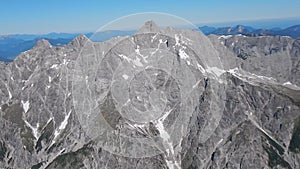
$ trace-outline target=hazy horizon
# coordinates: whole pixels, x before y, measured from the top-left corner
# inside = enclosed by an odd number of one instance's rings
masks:
[[[217,27],[230,27],[238,25],[249,26],[255,28],[264,28],[268,29],[275,28],[279,28],[283,29],[296,25],[300,25],[300,17],[295,17],[291,18],[283,18],[271,19],[253,20],[235,21],[225,22],[205,23],[192,23],[196,26],[199,27],[206,26],[219,28]],[[18,33],[0,34],[1,36],[16,35],[42,35],[54,33],[60,34],[58,33],[75,34],[84,34],[96,32],[98,30],[81,30],[79,31],[70,31],[60,32],[62,31],[43,32],[33,33],[35,32],[27,33]],[[138,29],[139,27],[135,28],[115,29],[109,29],[104,31],[132,31]],[[175,25],[170,25],[173,26]]]
[[[144,1],[134,0],[125,2],[120,0],[106,1],[107,2],[92,0],[87,2],[78,0],[70,1],[61,1],[57,0],[47,1],[29,0],[25,1],[19,0],[13,1],[1,1],[0,5],[2,8],[0,11],[0,22],[1,26],[0,35],[17,34],[42,34],[54,32],[68,32],[72,33],[83,32],[93,32],[108,23],[121,17],[137,13],[150,12],[158,12],[171,14],[185,19],[196,25],[224,25],[227,23],[237,23],[241,24],[256,21],[262,21],[258,26],[272,26],[272,24],[265,25],[263,21],[278,20],[284,19],[297,21],[296,25],[300,20],[300,13],[298,8],[300,5],[300,0],[290,0],[286,1],[278,0],[268,0],[264,1],[254,0],[250,2],[234,0],[228,1],[217,0],[207,1],[196,1],[188,2],[167,0],[163,1],[154,0],[152,1]],[[286,27],[291,26],[286,24],[276,23],[278,27]]]

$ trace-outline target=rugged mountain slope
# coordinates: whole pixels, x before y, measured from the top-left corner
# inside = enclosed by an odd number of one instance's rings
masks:
[[[235,61],[231,60],[226,62],[232,66],[235,64],[240,67],[244,70],[255,74],[263,76],[272,77],[280,83],[287,84],[291,83],[300,86],[300,80],[299,75],[300,65],[299,60],[300,54],[299,50],[300,46],[300,42],[299,40],[284,36],[272,36],[250,37],[238,35],[234,36],[221,36],[216,40],[217,36],[210,35],[211,40],[217,44],[218,40],[229,49],[235,53],[239,59]],[[230,62],[236,62],[234,63],[228,63]],[[219,47],[216,49],[220,49]]]
[[[161,29],[152,22],[147,22],[132,38],[128,37],[115,38],[103,43],[93,43],[84,36],[77,37],[68,45],[61,47],[53,47],[45,40],[40,40],[33,49],[23,53],[10,64],[0,63],[0,124],[2,128],[0,134],[0,168],[170,168],[300,168],[300,107],[299,41],[291,38],[283,37],[258,37],[254,38],[239,36],[206,37],[198,32],[176,30],[171,28]],[[139,90],[140,85],[154,84],[145,90],[163,91],[158,102],[156,92],[151,93],[149,102],[155,106],[151,112],[161,108],[161,103],[166,102],[166,108],[173,107],[158,120],[152,120],[146,125],[138,123],[129,124],[133,121],[153,119],[149,116],[131,116],[120,111],[117,102],[121,103],[125,92],[117,92],[131,75],[129,70],[134,71],[147,62],[137,59],[142,55],[154,52],[148,59],[149,63],[155,63],[155,67],[165,66],[160,70],[144,68],[147,78],[138,73],[131,80],[131,92],[129,96],[137,109],[144,109],[138,96],[144,90]],[[142,146],[129,149],[132,145],[125,140],[119,145],[108,146],[103,144],[103,137],[92,137],[103,131],[96,125],[94,130],[88,124],[97,124],[98,115],[86,124],[82,116],[87,112],[92,112],[99,109],[113,130],[131,134],[137,138],[145,138],[154,137],[158,147],[164,149],[158,153],[151,148],[146,149]],[[91,100],[88,105],[86,100],[103,94],[110,80],[115,82],[110,93],[106,93],[95,110],[86,106],[91,104],[98,99]],[[161,56],[169,56],[159,62],[155,58],[161,55],[155,51],[168,51]],[[118,146],[122,147],[123,143],[129,155],[121,151],[116,154]],[[174,78],[165,79],[169,69]],[[99,84],[100,88],[85,86]],[[89,92],[88,88],[92,91],[87,95],[81,93]],[[193,77],[185,77],[186,73]],[[187,88],[183,85],[193,85]],[[132,120],[126,120],[125,115]],[[192,98],[186,100],[181,97]]]

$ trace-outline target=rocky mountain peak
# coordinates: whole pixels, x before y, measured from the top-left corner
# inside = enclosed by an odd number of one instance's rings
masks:
[[[73,47],[83,47],[88,40],[89,42],[89,39],[85,36],[87,35],[82,34],[78,36],[71,41],[68,45],[71,45]]]
[[[38,40],[34,47],[35,48],[50,48],[52,46],[48,40],[44,39],[39,39],[41,40]]]
[[[150,32],[154,32],[160,30],[160,29],[157,25],[153,20],[151,20],[146,22],[145,23],[137,32],[138,33],[144,32],[142,33]]]

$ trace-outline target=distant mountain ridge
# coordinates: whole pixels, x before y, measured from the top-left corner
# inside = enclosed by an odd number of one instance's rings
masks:
[[[236,25],[238,26],[228,27],[221,27],[215,28],[217,27],[203,26],[198,28],[206,35],[212,34],[219,35],[234,35],[241,34],[247,36],[268,36],[266,35],[273,36],[277,35],[284,36],[289,36],[293,38],[300,38],[300,25],[296,25],[283,29],[279,28],[265,29],[262,28],[258,29],[248,26],[240,25]]]
[[[38,40],[42,39],[46,39],[47,40],[53,45],[58,46],[63,45],[68,43],[73,39],[56,38],[58,39],[42,38],[38,38],[31,40],[27,40],[11,38],[12,37],[7,37],[4,39],[0,39],[0,61],[9,62],[11,61],[18,55],[22,52],[26,51],[30,49],[36,44]]]
[[[7,62],[13,61],[16,56],[23,52],[32,48],[36,44],[39,39],[45,39],[49,41],[51,45],[57,46],[64,45],[69,43],[76,37],[80,35],[80,33],[57,33],[53,32],[53,33],[39,35],[31,34],[0,35],[0,61]],[[273,36],[277,35],[284,36],[289,36],[293,38],[300,38],[300,25],[296,25],[283,29],[279,28],[265,29],[259,29],[248,26],[241,25],[237,25],[232,27],[219,27],[203,26],[198,28],[206,35],[214,34],[215,35],[236,35],[241,34],[247,36]],[[123,31],[119,30],[107,30],[109,31],[98,32],[97,34],[91,33],[85,33],[84,35],[89,38],[93,41],[105,41],[113,37],[120,36],[132,35],[134,32],[134,30]]]
[[[75,38],[80,35],[82,34],[79,33],[51,33],[47,34],[38,35],[30,34],[22,34],[4,35],[0,36],[0,61],[6,62],[10,62],[14,60],[15,57],[21,53],[30,49],[41,39],[44,39],[50,42],[51,45],[56,46],[65,45],[69,43]],[[113,37],[120,36],[124,36],[133,34],[134,30],[124,31],[114,30],[111,30],[107,31],[98,32],[95,34],[90,32],[83,34],[87,37],[90,38],[94,41],[105,41]]]

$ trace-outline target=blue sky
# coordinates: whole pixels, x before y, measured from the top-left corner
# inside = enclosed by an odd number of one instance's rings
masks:
[[[168,13],[182,17],[190,21],[195,24],[208,24],[230,22],[253,20],[275,19],[282,18],[300,18],[300,0],[253,0],[249,1],[243,0],[193,0],[189,1],[153,0],[112,0],[108,1],[94,0],[87,1],[81,0],[2,0],[0,3],[0,34],[31,33],[66,32],[73,32],[94,31],[103,25],[113,20],[123,16],[135,13],[148,12],[161,12]]]

